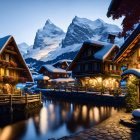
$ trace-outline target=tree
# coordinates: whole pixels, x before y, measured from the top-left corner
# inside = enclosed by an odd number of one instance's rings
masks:
[[[124,18],[122,22],[123,29],[122,33],[119,34],[120,37],[127,37],[129,35],[128,31],[130,31],[134,30],[134,26],[135,24],[139,24],[140,22],[140,11],[139,13],[140,5],[140,0],[120,0],[119,3],[118,7],[114,9],[112,10],[114,11],[108,12],[110,13],[106,16],[111,17],[111,15],[114,20],[119,18],[123,16],[124,16]]]

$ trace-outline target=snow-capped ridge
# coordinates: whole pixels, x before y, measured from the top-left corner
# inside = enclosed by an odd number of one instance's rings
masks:
[[[73,59],[74,55],[80,48],[85,40],[92,40],[104,42],[107,42],[108,34],[112,34],[117,35],[121,30],[117,25],[109,24],[105,22],[101,19],[99,18],[93,21],[86,18],[81,18],[77,16],[75,16],[72,21],[65,35],[64,31],[55,25],[48,19],[45,24],[45,26],[37,31],[34,43],[33,49],[31,49],[29,53],[26,56],[26,58],[30,57],[38,60],[47,61],[51,61],[55,60],[57,61],[63,59]],[[124,40],[116,37],[115,42],[115,44],[119,44]]]
[[[49,24],[53,24],[50,19],[48,19],[45,24],[45,25]]]

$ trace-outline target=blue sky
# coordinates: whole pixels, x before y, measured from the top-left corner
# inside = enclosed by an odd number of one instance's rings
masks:
[[[25,42],[30,45],[32,45],[33,44],[36,32],[38,29],[43,27],[45,23],[48,18],[56,25],[62,29],[66,32],[68,27],[72,20],[75,16],[87,18],[93,20],[100,18],[106,22],[114,24],[116,24],[121,27],[121,23],[122,19],[116,20],[115,21],[110,18],[107,18],[106,15],[111,0],[0,0],[0,37],[2,37],[10,34],[14,36],[17,43]]]

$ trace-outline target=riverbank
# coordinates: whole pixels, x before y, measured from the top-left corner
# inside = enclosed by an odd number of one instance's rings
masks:
[[[79,92],[73,91],[74,92],[68,91],[70,92],[66,91],[68,92],[62,91],[56,91],[47,89],[41,90],[43,89],[38,89],[34,92],[39,92],[41,91],[43,96],[49,97],[53,99],[53,98],[58,100],[72,102],[84,103],[87,104],[109,106],[124,107],[125,105],[125,96],[123,95],[121,95],[117,97],[114,96],[109,94],[105,94],[101,95],[100,93],[89,92],[83,91]]]
[[[120,112],[118,113],[113,115],[113,116],[102,122],[100,124],[90,128],[84,131],[82,131],[74,135],[63,137],[58,140],[87,140],[85,139],[92,140],[112,140],[116,139],[131,140],[139,140],[140,138],[140,125],[136,124],[134,123],[136,122],[131,121],[132,116],[131,113]]]

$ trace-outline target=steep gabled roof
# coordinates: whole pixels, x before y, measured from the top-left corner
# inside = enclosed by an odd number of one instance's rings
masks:
[[[44,65],[40,68],[39,73],[41,69],[44,68],[50,72],[55,73],[60,73],[71,74],[71,72],[67,72],[66,70],[59,68],[57,68],[52,65]]]
[[[83,51],[86,46],[91,45],[94,47],[95,47],[95,46],[100,48],[100,50],[98,51],[93,55],[95,60],[105,61],[106,59],[114,48],[118,48],[119,50],[119,46],[114,44],[104,42],[89,40],[88,40],[84,42],[81,48],[76,56],[70,65],[67,69],[67,70],[71,70],[72,68],[72,67]]]
[[[56,66],[54,65],[65,63],[67,66],[68,68],[69,64],[70,62],[71,64],[72,60],[64,59],[63,60],[59,60],[53,64],[51,65]]]
[[[116,56],[115,55],[114,61],[118,61],[119,57],[125,53],[130,47],[131,50],[140,39],[140,23],[137,27],[132,33],[126,40],[121,47],[119,51]]]
[[[0,52],[6,43],[7,41],[8,43],[9,38],[10,40],[11,35],[7,35],[9,36],[6,36],[2,38],[0,38]]]
[[[0,56],[2,54],[8,44],[8,43],[13,42],[15,47],[16,47],[17,53],[18,51],[18,56],[22,62],[28,72],[28,75],[29,79],[28,80],[32,82],[33,80],[32,76],[28,67],[26,64],[26,63],[20,52],[16,43],[13,37],[14,36],[9,35],[7,36],[6,36],[2,38],[0,38]]]

